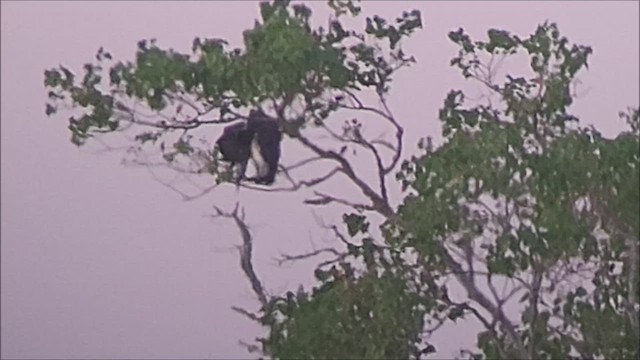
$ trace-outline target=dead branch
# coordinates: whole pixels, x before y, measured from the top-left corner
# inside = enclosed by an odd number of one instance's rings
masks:
[[[404,130],[402,126],[398,123],[393,115],[390,110],[386,101],[382,95],[379,95],[379,99],[385,110],[388,116],[387,120],[393,125],[396,131],[396,150],[393,157],[391,162],[385,169],[385,174],[390,173],[395,167],[399,161],[401,155],[403,143],[403,138]]]
[[[333,232],[339,240],[343,243],[348,246],[353,246],[353,244],[347,240],[345,236],[339,231],[336,225],[331,225],[329,226],[324,226],[325,229],[329,229],[333,231]]]
[[[349,255],[348,251],[337,256],[333,259],[327,260],[322,262],[317,265],[317,268],[321,268],[325,266],[338,263],[344,260]]]
[[[276,260],[279,266],[283,265],[284,263],[311,258],[324,253],[330,253],[339,256],[342,254],[333,248],[323,248],[307,253],[295,255],[281,254],[280,258]]]
[[[290,171],[302,166],[306,165],[312,162],[323,160],[323,158],[319,156],[315,156],[315,157],[308,158],[300,161],[296,163],[286,166],[281,167],[281,171],[282,170]]]
[[[371,144],[377,144],[382,146],[392,151],[397,151],[395,147],[384,139],[375,139],[370,141]]]
[[[254,270],[252,262],[252,236],[247,225],[244,220],[244,215],[243,211],[239,211],[239,206],[237,203],[235,209],[231,212],[223,212],[220,208],[213,206],[217,214],[211,216],[214,218],[219,217],[230,218],[234,220],[241,234],[243,241],[242,246],[239,246],[241,268],[251,284],[252,288],[258,299],[263,307],[266,307],[268,303],[268,297],[263,287]]]
[[[314,199],[310,199],[304,200],[304,204],[315,205],[324,205],[332,203],[336,203],[347,206],[359,211],[375,211],[374,207],[369,205],[361,204],[354,203],[349,201],[316,191],[314,191],[314,195],[319,198]]]
[[[256,315],[255,314],[250,312],[247,310],[236,306],[232,306],[231,309],[248,318],[254,321],[259,322],[260,322],[260,318]]]

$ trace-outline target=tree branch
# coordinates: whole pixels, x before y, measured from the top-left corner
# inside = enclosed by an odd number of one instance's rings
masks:
[[[515,346],[520,358],[524,359],[528,359],[528,354],[513,324],[506,316],[501,308],[495,306],[477,287],[471,276],[463,271],[462,266],[455,261],[444,247],[443,247],[441,252],[448,267],[456,271],[455,276],[463,286],[467,292],[469,298],[475,301],[492,315],[500,324],[505,330],[508,335]]]
[[[230,117],[220,117],[216,119],[208,120],[199,119],[199,117],[213,110],[213,108],[198,114],[194,117],[184,121],[179,121],[174,118],[170,118],[162,113],[157,114],[165,119],[161,121],[149,121],[138,118],[145,115],[138,113],[133,109],[120,102],[116,103],[116,108],[120,113],[115,115],[120,121],[124,120],[133,124],[141,125],[166,130],[191,130],[207,124],[226,124],[241,119],[246,119],[246,117],[238,114],[236,114]],[[145,116],[148,117],[155,117],[153,116]]]
[[[279,266],[283,265],[285,263],[290,262],[294,262],[298,260],[306,259],[325,253],[330,253],[339,256],[341,255],[338,251],[333,248],[323,248],[307,253],[295,255],[281,254],[280,258],[276,260]]]
[[[385,110],[384,112],[378,109],[364,105],[362,101],[352,92],[348,90],[343,90],[356,105],[351,105],[339,104],[338,106],[345,109],[366,111],[374,113],[389,121],[394,127],[396,132],[396,144],[395,148],[392,147],[394,154],[389,165],[385,167],[382,167],[385,175],[390,173],[396,166],[400,158],[402,150],[403,140],[403,135],[404,131],[402,127],[395,119],[390,110],[384,97],[379,93],[379,100]]]
[[[384,216],[389,217],[393,215],[393,211],[387,202],[379,195],[364,181],[356,175],[350,163],[341,155],[331,150],[325,150],[316,145],[303,136],[301,135],[295,137],[298,141],[318,155],[322,157],[334,160],[340,164],[341,166],[339,171],[343,173],[359,188],[360,188],[364,195],[370,199],[372,203],[372,209],[378,212]]]
[[[373,211],[376,209],[373,207],[368,205],[353,203],[346,200],[331,196],[320,192],[314,191],[314,195],[320,197],[316,199],[310,199],[304,200],[304,204],[315,205],[325,205],[333,202],[354,208],[356,210],[360,211],[365,210],[369,211]]]
[[[534,265],[533,275],[529,298],[530,298],[530,304],[531,318],[529,326],[529,346],[528,350],[530,359],[534,359],[536,356],[536,340],[535,336],[536,330],[536,325],[538,317],[539,311],[538,306],[540,294],[541,285],[542,281],[542,270],[538,270],[538,266]]]
[[[231,309],[248,318],[254,321],[259,322],[261,321],[260,318],[256,315],[252,313],[247,310],[236,306],[232,306]]]
[[[385,202],[388,202],[388,200],[385,177],[387,173],[384,166],[380,155],[373,143],[365,139],[359,131],[353,133],[354,137],[353,139],[345,136],[341,136],[337,134],[332,130],[325,124],[322,124],[321,127],[326,131],[335,139],[342,142],[350,143],[354,143],[363,147],[368,150],[373,154],[376,164],[378,170],[378,174],[380,187],[380,193]]]
[[[282,168],[281,169],[282,172],[293,185],[290,187],[269,188],[256,186],[246,183],[240,183],[239,186],[244,188],[266,192],[289,192],[296,191],[303,187],[312,187],[326,181],[332,177],[339,172],[339,168],[335,168],[330,171],[326,174],[317,178],[306,180],[296,181],[291,177],[286,169]]]
[[[223,212],[219,207],[214,207],[218,215],[212,215],[212,217],[221,217],[230,218],[234,220],[241,234],[243,241],[242,246],[239,246],[241,268],[250,282],[253,290],[257,297],[263,307],[266,307],[268,303],[268,298],[264,289],[253,268],[252,261],[252,236],[244,220],[244,214],[239,214],[238,210],[239,208],[237,203],[235,209],[231,212]]]

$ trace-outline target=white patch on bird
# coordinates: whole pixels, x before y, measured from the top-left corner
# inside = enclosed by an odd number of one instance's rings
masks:
[[[265,176],[268,172],[268,165],[264,159],[260,151],[260,148],[258,144],[257,134],[253,139],[251,143],[251,156],[254,162],[256,169],[256,177],[261,177]]]

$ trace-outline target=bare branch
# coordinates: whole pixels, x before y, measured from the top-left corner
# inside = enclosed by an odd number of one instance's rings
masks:
[[[116,115],[120,121],[125,121],[134,124],[157,128],[167,130],[191,130],[207,124],[220,124],[229,123],[240,119],[244,119],[247,117],[237,114],[230,117],[220,117],[216,119],[208,120],[203,120],[199,117],[215,109],[213,108],[204,111],[192,118],[183,121],[179,121],[175,118],[171,118],[160,112],[154,115],[146,115],[136,111],[120,102],[116,103],[116,108],[119,112]],[[154,118],[158,116],[162,117],[165,120],[159,121],[151,121],[139,119],[141,117]]]
[[[498,334],[495,328],[495,320],[490,323],[478,310],[471,306],[466,303],[460,304],[455,304],[460,306],[464,309],[470,311],[484,326],[490,333],[495,346],[498,350],[502,359],[508,358],[505,353],[502,347],[502,343],[499,339]]]
[[[339,255],[333,259],[327,260],[322,262],[317,265],[318,268],[321,268],[325,266],[337,263],[345,259],[349,254],[350,253],[346,252]]]
[[[469,274],[465,274],[461,265],[454,260],[445,248],[442,248],[442,254],[447,266],[457,272],[455,275],[456,277],[467,292],[469,298],[475,301],[493,316],[500,324],[503,327],[518,351],[520,358],[527,359],[528,355],[523,343],[519,336],[513,323],[508,319],[503,310],[495,305],[479,290]]]
[[[323,160],[323,158],[319,156],[315,156],[315,157],[308,158],[300,161],[291,165],[285,166],[280,169],[283,170],[290,171],[302,166],[306,165],[312,162]]]
[[[323,248],[307,253],[295,255],[281,254],[280,258],[276,260],[279,266],[283,265],[284,263],[311,258],[324,253],[330,253],[339,256],[342,254],[333,248]]]
[[[404,131],[402,127],[395,119],[389,108],[387,103],[383,96],[379,93],[379,100],[385,110],[384,112],[378,109],[364,105],[360,99],[355,94],[347,90],[343,91],[348,94],[350,98],[357,105],[352,105],[340,104],[339,107],[354,110],[362,110],[374,113],[382,117],[388,121],[394,126],[396,133],[396,144],[395,148],[392,147],[394,154],[389,165],[385,167],[382,167],[385,175],[391,172],[395,167],[400,159],[403,142],[403,135]]]
[[[359,141],[361,144],[372,152],[376,161],[376,165],[378,170],[378,174],[380,187],[380,191],[382,198],[385,202],[388,202],[388,198],[385,179],[386,171],[381,158],[376,148],[370,143],[363,138],[359,139]]]
[[[489,273],[486,278],[487,280],[487,285],[491,292],[494,299],[499,305],[500,307],[501,298],[498,294],[497,290],[494,285],[493,282],[493,274],[491,273]]]
[[[445,324],[448,318],[446,313],[442,312],[444,313],[441,313],[441,317],[438,316],[438,313],[436,313],[432,316],[437,322],[436,324],[424,330],[426,335],[429,337],[440,328]]]
[[[296,190],[303,186],[306,187],[311,187],[319,184],[329,179],[339,172],[339,168],[334,168],[326,174],[322,176],[312,179],[308,180],[304,180],[296,182],[289,174],[287,170],[282,169],[285,176],[289,179],[293,186],[292,190]]]
[[[365,210],[372,211],[376,210],[375,208],[369,205],[359,204],[350,202],[346,200],[342,199],[326,194],[315,191],[314,194],[320,198],[314,199],[303,200],[305,204],[314,205],[325,205],[331,203],[336,203],[351,207],[359,211]]]
[[[390,164],[385,169],[385,174],[387,174],[393,170],[397,164],[400,158],[402,150],[403,142],[403,138],[404,130],[400,124],[396,121],[389,108],[386,101],[382,95],[380,95],[379,98],[388,116],[388,120],[392,123],[396,130],[396,150],[393,158]]]
[[[172,98],[185,104],[194,110],[197,114],[201,116],[206,114],[214,109],[214,107],[211,107],[207,110],[202,110],[198,107],[196,103],[193,102],[185,96],[176,94],[176,95],[172,96]]]
[[[343,243],[348,246],[353,246],[353,244],[349,242],[346,238],[338,229],[336,225],[328,225],[330,226],[325,225],[323,226],[325,229],[329,229],[333,231],[333,232],[339,240]]]
[[[385,177],[386,171],[384,166],[380,155],[378,151],[374,145],[363,137],[359,131],[355,133],[355,139],[350,138],[343,136],[337,134],[325,124],[321,124],[320,127],[326,131],[335,139],[344,142],[350,143],[354,143],[359,145],[370,151],[373,155],[376,161],[376,165],[378,170],[379,181],[380,187],[380,193],[385,202],[388,202],[388,198],[387,194]]]
[[[286,169],[282,168],[280,169],[282,172],[293,185],[290,187],[262,187],[256,186],[246,183],[242,183],[238,186],[249,189],[266,192],[289,192],[296,191],[303,187],[312,187],[326,181],[332,177],[340,171],[340,168],[335,168],[324,175],[314,179],[306,180],[296,181],[291,177]]]
[[[180,195],[184,201],[191,201],[199,198],[209,193],[216,188],[220,184],[214,184],[204,188],[194,182],[188,175],[200,175],[202,174],[201,170],[193,170],[181,168],[167,162],[150,162],[146,153],[141,153],[143,160],[138,160],[136,159],[131,161],[132,164],[144,166],[149,172],[154,179],[162,185],[166,187]],[[164,181],[152,168],[155,167],[164,167],[175,171],[179,174],[175,176],[181,176],[188,182],[199,190],[196,194],[190,195],[179,189],[171,182]],[[123,160],[123,165],[130,165],[127,161]]]
[[[319,156],[337,161],[341,166],[339,171],[345,174],[356,186],[360,188],[364,195],[370,199],[372,203],[370,209],[378,212],[386,217],[389,217],[393,215],[393,211],[387,202],[379,195],[364,181],[356,175],[350,163],[342,156],[334,151],[322,149],[301,135],[296,137],[296,139]]]
[[[383,139],[377,139],[369,141],[372,144],[378,144],[392,151],[397,151],[395,147],[391,144]]]
[[[529,326],[529,337],[530,335],[529,344],[529,358],[534,360],[536,353],[536,349],[535,347],[536,343],[535,332],[539,309],[538,308],[542,278],[542,270],[537,269],[536,263],[534,266],[533,275],[529,299],[530,297],[530,304],[531,320]]]
[[[232,306],[231,309],[248,318],[254,321],[259,322],[260,322],[260,318],[256,315],[255,314],[250,312],[247,310],[236,306]]]
[[[218,215],[212,215],[212,217],[221,217],[230,218],[234,220],[241,234],[243,241],[243,245],[238,247],[240,254],[240,259],[241,267],[251,284],[253,290],[262,306],[267,306],[268,302],[268,298],[264,289],[253,268],[252,259],[252,236],[247,225],[244,221],[244,217],[243,213],[239,214],[239,204],[236,204],[235,209],[231,212],[223,212],[219,207],[214,207]]]

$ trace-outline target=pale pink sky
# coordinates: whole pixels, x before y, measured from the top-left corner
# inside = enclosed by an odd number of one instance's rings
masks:
[[[259,12],[257,2],[2,2],[1,212],[1,358],[245,358],[249,356],[237,341],[251,341],[261,330],[229,309],[232,304],[254,309],[257,305],[231,248],[240,241],[235,228],[226,222],[212,222],[206,218],[213,204],[228,208],[238,199],[234,191],[225,189],[193,202],[186,202],[158,183],[144,169],[120,166],[120,154],[94,154],[71,145],[64,118],[48,119],[44,114],[43,70],[63,64],[78,72],[84,62],[92,60],[98,47],[103,46],[119,59],[131,59],[139,39],[155,37],[161,46],[188,52],[194,37],[222,37],[239,46],[242,31],[251,27]],[[447,38],[447,32],[462,27],[474,37],[483,36],[490,27],[500,28],[525,36],[547,19],[558,23],[561,33],[574,42],[594,47],[589,71],[581,75],[583,95],[573,107],[584,123],[592,123],[611,137],[623,128],[616,112],[639,103],[639,2],[443,2],[374,2],[363,3],[364,12],[394,18],[404,10],[420,8],[425,28],[414,35],[404,48],[418,58],[418,64],[396,76],[390,105],[406,129],[405,157],[411,154],[419,137],[439,135],[437,112],[448,89],[465,86],[457,71],[447,66],[456,49]],[[321,245],[331,237],[317,227],[311,210],[301,204],[301,194],[240,193],[240,199],[246,207],[248,221],[255,233],[255,266],[272,294],[312,282],[313,262],[278,268],[271,259],[281,252],[295,253],[311,249],[311,242]],[[442,358],[452,356],[459,345],[473,343],[472,330],[452,326],[434,338]],[[342,209],[336,208],[318,211],[328,222],[338,219]],[[322,3],[314,2],[314,8],[323,9]]]

